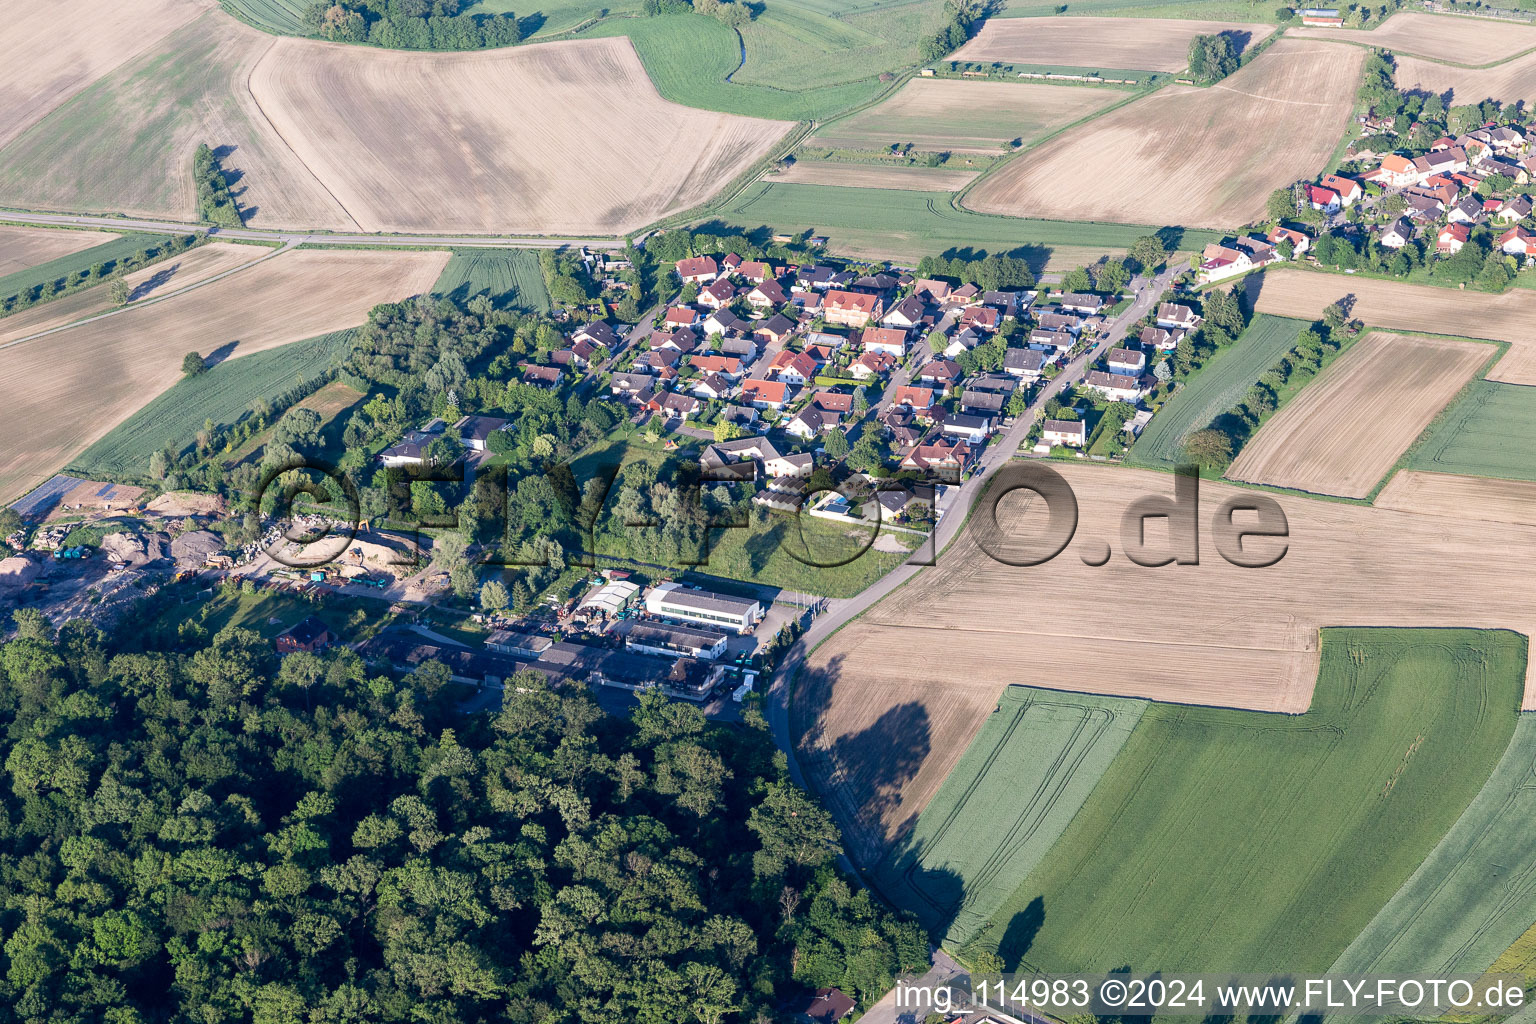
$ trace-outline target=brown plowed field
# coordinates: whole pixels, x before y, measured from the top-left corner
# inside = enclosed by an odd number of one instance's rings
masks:
[[[551,43],[473,53],[415,53],[287,39],[278,40],[250,77],[250,90],[276,130],[363,229],[371,231],[562,232],[623,231],[699,203],[765,153],[790,125],[684,107],[661,99],[626,38]]]
[[[971,528],[939,556],[938,563],[832,637],[811,655],[790,711],[819,788],[860,813],[849,844],[862,862],[923,809],[1008,683],[1293,713],[1307,708],[1315,679],[1321,626],[1461,626],[1536,631],[1536,597],[1522,553],[1536,545],[1536,527],[1499,523],[1460,528],[1442,517],[1286,495],[1275,496],[1290,523],[1287,555],[1270,568],[1239,568],[1222,559],[1214,547],[1212,518],[1225,498],[1251,498],[1254,492],[1207,481],[1200,490],[1201,564],[1141,567],[1124,557],[1120,521],[1127,506],[1141,494],[1172,495],[1173,477],[1153,472],[1062,464],[1057,467],[1076,493],[1081,517],[1075,540],[1053,562],[1029,568],[1002,566],[978,548]],[[1007,531],[1043,535],[1040,503],[1002,501],[999,517]],[[1091,568],[1081,558],[1107,538],[1115,551],[1107,564]],[[1525,707],[1536,707],[1536,676],[1528,676]],[[1274,539],[1252,539],[1252,551],[1273,552]]]
[[[1274,32],[1274,25],[1166,19],[1042,17],[1038,18],[994,18],[987,21],[979,33],[949,59],[963,62],[1037,64],[1102,69],[1123,69],[1175,72],[1186,68],[1191,40],[1197,35],[1232,31],[1245,35],[1245,47],[1258,43]]]
[[[1483,338],[1511,342],[1511,348],[1487,375],[1487,379],[1516,384],[1536,384],[1536,302],[1524,288],[1499,295],[1290,269],[1271,269],[1247,279],[1248,295],[1257,311],[1292,317],[1317,318],[1327,306],[1344,297],[1353,297],[1352,316],[1374,327],[1417,333]]]
[[[1419,90],[1440,95],[1450,92],[1450,102],[1458,105],[1479,103],[1491,97],[1509,103],[1536,98],[1536,52],[1507,61],[1490,68],[1462,68],[1413,57],[1398,57],[1395,79],[1400,88]]]
[[[1329,157],[1347,127],[1365,49],[1282,39],[1247,66],[1214,87],[1171,86],[1072,129],[1013,160],[975,186],[963,203],[980,212],[1029,217],[1226,228],[1262,218],[1267,197],[1276,188],[1313,174]]]
[[[1376,332],[1359,341],[1259,430],[1225,474],[1232,479],[1298,489],[1314,493],[1363,498],[1372,490],[1431,421],[1496,350],[1481,343],[1407,336]]]
[[[447,260],[447,252],[300,251],[286,252],[260,265],[196,290],[39,339],[0,347],[0,435],[13,440],[0,449],[0,501],[15,498],[179,379],[182,358],[189,350],[233,358],[363,323],[372,305],[428,292]]]
[[[1354,42],[1391,50],[1395,55],[1410,54],[1467,64],[1483,64],[1508,58],[1527,50],[1536,49],[1536,27],[1525,24],[1457,16],[1443,16],[1407,11],[1394,14],[1385,22],[1368,31],[1339,28],[1301,27],[1288,29],[1287,37]]]
[[[1468,521],[1511,523],[1536,526],[1536,482],[1520,481],[1406,470],[1396,473],[1373,502],[1380,507]]]
[[[4,226],[0,226],[0,277],[42,264],[66,255],[103,244],[116,239],[120,235],[99,232]]]

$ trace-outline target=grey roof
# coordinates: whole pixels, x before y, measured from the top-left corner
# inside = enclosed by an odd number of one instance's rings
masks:
[[[728,633],[696,626],[636,622],[632,625],[626,635],[626,642],[637,640],[641,642],[651,641],[659,646],[682,645],[711,647],[728,637]]]
[[[722,612],[735,615],[746,615],[761,604],[755,599],[742,598],[705,591],[678,587],[665,593],[662,599],[666,604],[693,610],[711,612]]]

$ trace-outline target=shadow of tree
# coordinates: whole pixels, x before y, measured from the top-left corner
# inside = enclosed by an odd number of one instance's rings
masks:
[[[1005,972],[1012,973],[1018,970],[1045,921],[1045,907],[1043,896],[1038,895],[1023,909],[1012,916],[999,945],[998,954],[1003,962]]]

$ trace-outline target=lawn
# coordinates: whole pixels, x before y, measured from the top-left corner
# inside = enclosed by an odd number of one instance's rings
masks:
[[[162,244],[167,240],[164,235],[128,234],[102,244],[66,255],[45,263],[26,268],[0,278],[0,297],[8,297],[39,286],[66,279],[99,263],[107,265],[109,270],[116,261]]]
[[[248,414],[257,398],[271,398],[293,387],[301,379],[313,380],[350,348],[352,332],[348,330],[298,342],[217,364],[199,376],[185,378],[155,398],[71,462],[70,472],[87,477],[113,480],[138,479],[147,475],[150,456],[156,450],[167,448],[180,452],[190,447],[207,419],[221,425],[234,424]]]
[[[1065,829],[1133,731],[1147,702],[1043,691],[1015,686],[1006,688],[999,703],[1002,712],[991,714],[919,818],[911,834],[874,871],[881,893],[898,905],[915,911],[931,934],[952,946],[963,945],[1007,897],[1019,887]]]
[[[1481,380],[1473,382],[1467,392],[1427,429],[1415,448],[1404,457],[1404,468],[1446,473],[1536,481],[1536,456],[1524,443],[1536,425],[1536,388]]]
[[[1499,970],[1530,974],[1536,955],[1531,936],[1519,942],[1536,919],[1536,832],[1529,825],[1536,816],[1536,714],[1519,715],[1514,735],[1492,775],[1455,824],[1403,886],[1334,964],[1329,973],[1379,975],[1402,971],[1450,975],[1478,975],[1501,959]]]
[[[1059,973],[1101,971],[1127,966],[1138,975],[1156,971],[1319,972],[1327,968],[1403,884],[1476,797],[1511,742],[1523,688],[1527,650],[1525,637],[1504,630],[1335,628],[1322,630],[1319,675],[1310,710],[1300,717],[1207,707],[1150,704],[1113,764],[1052,849],[967,948],[1000,950],[1006,965]]]
[[[1158,231],[1156,226],[1049,221],[984,215],[954,208],[945,196],[897,190],[786,184],[763,182],[747,190],[718,215],[731,223],[749,228],[763,226],[790,233],[810,229],[829,238],[829,248],[856,256],[881,257],[914,263],[923,255],[954,251],[1006,253],[1026,258],[1037,271],[1053,259],[1082,265],[1105,253],[1126,251],[1136,238]],[[1219,238],[1216,231],[1180,230],[1177,247],[1195,250]]]
[[[1259,314],[1233,344],[1215,353],[1190,379],[1186,379],[1150,421],[1130,451],[1127,461],[1132,465],[1172,469],[1183,461],[1183,441],[1190,433],[1208,426],[1216,417],[1238,403],[1263,374],[1277,364],[1308,325],[1305,321]]]
[[[475,249],[455,250],[433,289],[432,294],[438,297],[448,297],[461,304],[476,296],[485,295],[499,309],[516,308],[531,311],[549,311],[550,302],[537,254],[530,250],[519,249],[490,251]]]

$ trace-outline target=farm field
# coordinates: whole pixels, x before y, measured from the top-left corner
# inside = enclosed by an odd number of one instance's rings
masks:
[[[1354,298],[1351,315],[1374,327],[1414,333],[1462,335],[1511,342],[1511,348],[1487,375],[1488,379],[1515,384],[1536,384],[1536,305],[1522,289],[1496,295],[1383,280],[1355,278],[1291,269],[1271,269],[1247,279],[1248,297],[1257,311],[1316,320],[1327,306],[1347,296]]]
[[[529,250],[511,250],[489,251],[478,249],[455,250],[431,292],[435,295],[449,297],[461,303],[480,295],[487,296],[497,308],[518,308],[547,311],[550,307],[550,301],[536,252]]]
[[[46,115],[65,100],[209,8],[210,4],[193,0],[126,0],[105,4],[84,0],[13,0],[5,7],[6,31],[0,39],[0,148]]]
[[[75,236],[69,240],[88,239],[96,243],[48,260],[16,269],[0,278],[0,296],[11,296],[39,286],[61,281],[83,270],[90,270],[97,262],[112,268],[118,260],[156,246],[165,240],[165,236],[142,234],[115,235],[86,232],[48,230],[49,234]]]
[[[1078,17],[1039,17],[1026,19],[989,19],[978,34],[949,58],[960,62],[1043,63],[1097,69],[1119,69],[1176,72],[1187,67],[1190,42],[1196,35],[1232,32],[1245,49],[1263,40],[1274,31],[1274,25],[1185,20],[1144,21],[1140,19],[1105,17],[1086,23]]]
[[[1025,257],[1038,272],[1042,267],[1067,268],[1091,262],[1107,253],[1124,253],[1137,237],[1155,232],[1156,226],[1065,222],[982,216],[952,207],[945,198],[898,190],[861,189],[764,182],[750,188],[719,214],[717,220],[750,228],[762,225],[789,232],[811,229],[828,237],[831,251],[862,258],[885,258],[914,263],[923,255],[954,249],[976,249]],[[1183,249],[1196,249],[1220,237],[1216,232],[1185,231],[1178,245]]]
[[[927,0],[869,5],[866,10],[844,11],[833,4],[782,0],[770,5],[740,29],[744,60],[731,81],[772,88],[812,89],[839,85],[912,66],[921,62],[920,41],[936,32],[945,20],[944,5],[938,0]]]
[[[1519,715],[1512,738],[1487,782],[1421,865],[1332,965],[1330,973],[1385,974],[1398,970],[1477,975],[1494,964],[1536,922],[1536,839],[1528,825],[1536,809],[1536,715]],[[1500,969],[1521,970],[1522,965],[1506,961]]]
[[[134,272],[125,277],[131,302],[153,298],[219,275],[272,254],[273,250],[265,247],[233,243],[213,242],[190,250],[177,256]],[[0,345],[69,324],[76,320],[112,309],[114,305],[109,295],[110,285],[105,283],[0,319]]]
[[[769,182],[948,193],[956,191],[974,179],[978,172],[961,169],[891,166],[857,163],[803,160],[797,160],[789,169],[763,176]]]
[[[1308,175],[1326,161],[1346,129],[1365,51],[1361,48],[1281,39],[1251,63],[1211,88],[1173,85],[1101,116],[1011,160],[974,186],[964,199],[966,207],[985,213],[1071,219],[1135,221],[1219,227],[1262,218],[1265,199],[1274,188]],[[1005,23],[1033,25],[1034,20]]]
[[[225,172],[237,177],[233,189],[250,225],[356,230],[359,226],[325,190],[274,131],[245,83],[275,39],[212,9],[78,93],[0,151],[0,190],[11,203],[31,208],[196,219],[196,202],[190,167],[196,146],[206,142],[220,151]]]
[[[303,18],[307,5],[301,0],[223,0],[223,5],[231,14],[254,25],[264,31],[276,34],[302,34],[304,30]]]
[[[913,78],[884,102],[817,130],[810,142],[834,148],[878,148],[906,142],[923,151],[995,153],[1016,137],[1026,144],[1126,98],[1128,94],[1119,90],[1058,85]]]
[[[1309,706],[1318,671],[1318,629],[1344,622],[1362,626],[1469,627],[1536,632],[1536,602],[1522,561],[1507,555],[1536,544],[1536,527],[1480,522],[1477,530],[1448,530],[1445,518],[1284,494],[1273,496],[1288,519],[1288,539],[1244,542],[1252,557],[1284,557],[1262,571],[1235,566],[1217,553],[1210,518],[1228,498],[1251,498],[1254,492],[1221,482],[1200,482],[1200,567],[1141,567],[1124,556],[1121,516],[1134,500],[1149,494],[1172,496],[1175,482],[1167,473],[1052,462],[1076,493],[1080,520],[1074,541],[1054,561],[1020,569],[996,562],[977,545],[981,505],[967,530],[900,597],[877,604],[817,648],[809,658],[791,707],[791,724],[807,771],[817,780],[837,778],[837,798],[861,813],[843,816],[850,848],[866,869],[877,862],[886,842],[901,839],[995,706],[999,686],[1013,684],[1154,700],[1298,714]],[[1046,535],[1042,504],[1009,496],[998,505],[1002,538]],[[1155,631],[1135,617],[1104,614],[1105,593],[1135,593],[1140,606],[1158,609]],[[1103,548],[1108,539],[1112,557],[1100,567],[1085,565],[1080,556]],[[860,749],[901,751],[851,762],[835,752]],[[1155,523],[1146,531],[1156,552],[1167,532]],[[1017,610],[1049,604],[1051,615],[1020,616]],[[1528,682],[1525,707],[1536,707],[1535,673]],[[1135,672],[1105,671],[1105,665],[1135,665]]]
[[[1083,808],[1040,864],[972,943],[972,949],[1001,949],[1006,968],[1021,960],[1032,969],[1063,973],[1129,966],[1135,971],[1320,971],[1330,964],[1398,889],[1472,802],[1510,744],[1526,668],[1526,639],[1518,634],[1460,629],[1386,630],[1346,628],[1323,631],[1319,674],[1311,706],[1303,716],[1265,716],[1246,711],[1151,705]],[[1036,899],[1045,907],[1039,929],[1011,949],[1005,933]]]
[[[1414,57],[1398,56],[1395,79],[1399,87],[1440,94],[1451,93],[1450,101],[1458,104],[1477,103],[1488,97],[1507,102],[1529,101],[1536,96],[1536,52],[1505,61],[1488,68],[1463,68]]]
[[[92,478],[137,479],[148,475],[150,454],[166,448],[178,453],[190,447],[207,419],[217,424],[234,424],[250,413],[253,402],[292,388],[298,379],[314,380],[349,349],[353,332],[346,330],[266,350],[213,366],[203,374],[180,380],[151,400],[70,462],[73,471]],[[310,397],[316,398],[330,388],[340,386],[334,384]]]
[[[62,230],[5,225],[0,227],[0,294],[12,294],[16,289],[6,290],[3,283],[12,275],[74,253],[108,243],[122,236],[105,232]]]
[[[1354,498],[1366,498],[1418,436],[1497,350],[1486,344],[1373,332],[1348,350],[1261,427],[1226,472],[1231,479]]]
[[[1194,431],[1208,427],[1216,417],[1236,405],[1265,372],[1275,366],[1296,341],[1307,322],[1259,314],[1232,345],[1220,351],[1178,389],[1150,421],[1129,452],[1128,463],[1138,466],[1172,468],[1181,463],[1185,438]]]
[[[337,462],[344,453],[344,447],[339,451],[341,426],[332,422],[341,414],[361,401],[366,396],[342,381],[333,381],[291,406],[314,411],[321,418],[319,456]],[[313,371],[304,376],[308,380],[325,369],[329,362],[345,354],[353,340],[352,331],[344,331],[311,340],[318,343],[316,355],[305,357],[307,361],[315,363]],[[263,450],[271,435],[271,426],[226,453],[223,459],[224,468],[231,468]],[[272,398],[294,382],[275,380],[259,397]],[[216,422],[237,422],[242,413],[249,411],[249,402],[246,408],[234,410],[232,418]],[[284,351],[295,346],[285,346]],[[323,357],[328,362],[318,362]]]
[[[155,395],[177,382],[183,355],[192,350],[221,359],[242,356],[362,323],[373,304],[427,292],[448,258],[439,252],[302,251],[287,252],[257,267],[192,292],[82,325],[38,341],[14,343],[0,351],[0,430],[26,442],[0,453],[0,498],[15,496],[105,434]]]
[[[428,54],[283,39],[273,44],[251,73],[250,92],[282,138],[364,230],[435,231],[621,232],[697,204],[769,149],[789,125],[701,111],[668,103],[655,91],[632,47],[622,40],[582,40],[470,53]],[[593,172],[583,173],[572,160],[576,151]]]
[[[1379,507],[1456,519],[1461,521],[1476,520],[1536,525],[1536,481],[1498,479],[1405,469],[1396,473],[1372,502]]]
[[[1536,388],[1477,380],[1469,392],[1427,430],[1425,436],[1409,457],[1407,464],[1410,468],[1436,473],[1536,481],[1536,455],[1518,441],[1536,420]]]
[[[985,922],[1000,901],[1014,891],[1055,842],[1119,752],[1139,719],[1146,702],[1054,693],[1014,686],[1006,688],[992,714],[898,850],[892,852],[873,874],[882,892],[897,905],[915,910],[930,934],[940,934],[951,948],[961,945]]]
[[[1387,49],[1399,56],[1410,54],[1437,60],[1477,65],[1503,60],[1527,50],[1536,49],[1536,26],[1503,20],[1481,19],[1458,16],[1444,16],[1400,10],[1374,28],[1366,31],[1342,28],[1296,27],[1288,30],[1287,35],[1299,38],[1351,42]]]
[[[735,32],[717,20],[690,15],[612,18],[578,34],[580,39],[628,37],[658,92],[668,101],[703,109],[760,118],[791,121],[827,118],[873,98],[884,87],[874,75],[841,85],[810,89],[790,80],[778,88],[741,84],[731,77],[741,63],[741,41]]]

